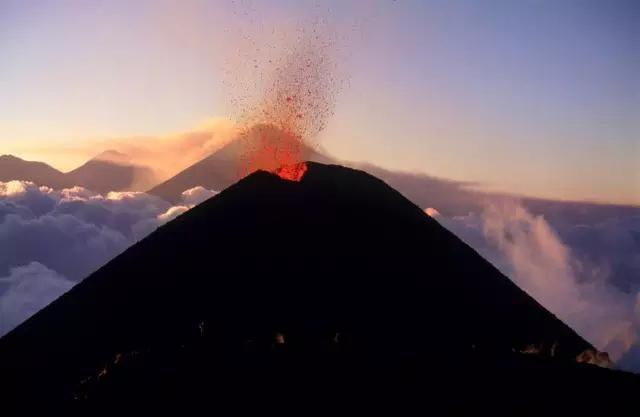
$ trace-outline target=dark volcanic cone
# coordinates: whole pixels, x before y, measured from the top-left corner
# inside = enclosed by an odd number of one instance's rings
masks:
[[[258,171],[163,227],[106,265],[0,341],[0,378],[15,398],[45,398],[85,405],[90,415],[109,405],[136,402],[148,410],[187,412],[188,407],[206,406],[220,414],[278,413],[336,415],[408,414],[427,411],[468,412],[472,410],[522,415],[563,410],[593,410],[610,404],[606,395],[639,387],[634,376],[574,363],[574,357],[591,346],[461,241],[386,184],[364,172],[308,162],[308,170],[299,182],[287,181],[269,173]],[[531,344],[546,346],[552,354],[524,355],[518,351]],[[586,390],[601,390],[598,398],[582,401]]]
[[[292,137],[290,133],[269,124],[256,124],[242,133],[241,135],[218,150],[211,155],[187,168],[173,177],[149,190],[149,193],[174,203],[180,203],[182,192],[199,185],[209,189],[220,191],[235,183],[241,178],[257,169],[273,172],[282,165],[293,164],[302,160],[310,160],[318,162],[329,162],[329,158],[323,155],[297,138]]]

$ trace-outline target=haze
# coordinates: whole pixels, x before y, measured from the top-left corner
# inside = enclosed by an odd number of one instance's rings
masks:
[[[3,1],[0,6],[0,151],[28,159],[41,160],[67,172],[102,150],[98,144],[118,140],[129,144],[190,132],[220,120],[236,121],[225,81],[248,37],[259,38],[267,26],[287,29],[296,22],[327,21],[333,33],[341,71],[348,86],[336,97],[334,117],[330,118],[319,140],[327,152],[342,160],[368,161],[387,168],[422,172],[445,178],[473,182],[483,189],[557,199],[640,204],[640,53],[640,8],[637,2],[545,1],[375,1],[347,2],[249,1],[113,1],[109,2],[45,1]]]

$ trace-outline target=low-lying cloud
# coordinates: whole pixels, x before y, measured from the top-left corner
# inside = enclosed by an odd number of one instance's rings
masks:
[[[142,192],[120,192],[103,195],[78,187],[56,191],[24,181],[12,181],[6,183],[0,182],[0,248],[0,311],[2,315],[0,326],[0,335],[8,331],[82,279],[160,226],[217,193],[200,187],[184,191],[181,205],[174,206],[157,197]]]
[[[640,208],[511,198],[468,191],[465,184],[451,183],[416,175],[387,173],[386,179],[473,247],[546,307],[600,349],[608,351],[617,364],[625,369],[640,370]],[[173,205],[155,196],[136,192],[123,192],[100,195],[79,187],[58,191],[21,181],[0,182],[0,274],[1,335],[124,250],[162,225],[216,193],[198,186],[183,193],[181,202]]]
[[[70,289],[76,283],[37,262],[32,262],[24,266],[11,268],[8,276],[0,277],[0,324],[0,335],[4,334],[38,311],[59,296]]]
[[[627,356],[637,351],[640,344],[640,305],[638,301],[640,238],[640,217],[633,215],[622,218],[607,218],[593,224],[576,224],[570,219],[555,218],[555,224],[550,223],[544,216],[534,214],[517,200],[508,197],[486,202],[483,210],[460,216],[442,216],[434,207],[424,210],[464,240],[516,282],[522,288],[601,350],[608,351],[612,358],[628,369],[640,370],[640,361],[632,361]]]

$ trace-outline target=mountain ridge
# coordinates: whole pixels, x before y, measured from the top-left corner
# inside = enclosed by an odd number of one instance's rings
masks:
[[[116,151],[106,151],[99,154],[82,165],[66,174],[72,183],[79,185],[101,194],[106,194],[113,191],[133,191],[147,188],[151,184],[155,183],[155,176],[152,169],[132,163],[126,155]]]
[[[101,194],[106,194],[112,191],[126,191],[144,189],[155,182],[155,175],[150,168],[132,163],[126,155],[112,151],[106,151],[91,159],[79,167],[66,173],[58,170],[43,162],[25,160],[13,155],[0,155],[0,181],[6,182],[15,180],[22,181],[28,181],[40,186],[46,186],[56,190],[80,186]]]
[[[246,172],[248,161],[253,155],[262,151],[262,140],[276,142],[276,148],[289,148],[295,147],[288,143],[294,140],[288,137],[285,133],[270,125],[256,125],[246,132],[223,146],[212,154],[191,165],[167,180],[151,188],[148,193],[157,196],[173,203],[179,202],[181,193],[185,190],[198,186],[202,186],[212,190],[221,191],[251,172]],[[322,154],[303,142],[295,142],[294,146],[298,148],[300,160],[309,160],[326,163],[334,162],[330,158]],[[275,161],[268,159],[258,163],[256,168],[269,170],[270,167],[260,165],[272,165]]]
[[[398,380],[410,393],[417,390],[438,403],[437,409],[450,409],[451,404],[438,397],[454,399],[459,391],[478,400],[496,389],[509,390],[503,406],[493,405],[496,410],[514,410],[529,394],[517,391],[519,384],[536,385],[551,377],[543,391],[550,395],[563,384],[575,384],[562,404],[568,405],[592,383],[599,390],[638,387],[635,377],[574,363],[576,355],[593,347],[437,222],[383,181],[360,171],[310,162],[300,182],[287,181],[260,170],[163,226],[90,276],[0,340],[0,384],[19,400],[21,393],[56,401],[76,398],[92,412],[103,406],[132,402],[160,411],[169,405],[179,412],[187,404],[197,404],[211,397],[220,403],[220,410],[232,411],[231,399],[249,395],[257,406],[262,395],[283,400],[277,386],[288,392],[298,389],[291,383],[300,379],[315,389],[300,393],[304,399],[311,395],[318,412],[337,404],[351,409],[370,388],[396,405],[402,395],[384,381]],[[480,385],[454,389],[459,373],[467,373],[474,382],[474,373],[487,379]],[[430,395],[414,373],[419,369],[440,385]],[[523,354],[530,343],[543,347],[534,355]],[[377,400],[370,400],[367,415],[375,415]],[[505,385],[491,373],[519,382]],[[408,398],[406,403],[418,407],[420,396]],[[543,400],[534,410],[553,406]],[[343,397],[351,388],[354,397]]]
[[[67,178],[65,174],[45,163],[36,161],[28,161],[13,155],[2,155],[0,158],[0,181],[6,182],[14,180],[30,181],[38,185],[45,186],[55,189],[66,188],[72,186],[71,181]]]

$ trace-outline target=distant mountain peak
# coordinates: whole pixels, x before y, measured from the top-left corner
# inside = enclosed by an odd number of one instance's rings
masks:
[[[68,188],[72,185],[68,178],[66,178],[65,174],[42,162],[25,160],[13,155],[5,154],[0,156],[0,181],[6,182],[14,180],[30,181],[38,185],[47,186],[56,189]]]
[[[127,155],[123,153],[116,150],[108,150],[101,153],[94,157],[91,161],[103,161],[121,164],[131,164],[131,158]]]
[[[152,169],[148,167],[135,164],[129,156],[116,150],[108,150],[99,154],[81,166],[67,173],[67,175],[75,185],[80,185],[93,191],[103,194],[113,191],[143,191],[156,184],[155,175]]]
[[[221,190],[226,188],[251,172],[258,170],[264,170],[281,173],[286,177],[296,178],[303,173],[302,166],[297,164],[305,160],[326,163],[333,163],[332,159],[323,154],[307,143],[270,124],[256,124],[210,155],[148,191],[149,193],[175,203],[179,202],[181,193],[185,190],[197,186],[203,186],[208,189]]]
[[[4,155],[0,155],[0,160],[9,160],[20,161],[24,161],[24,160],[20,158],[10,154],[2,154]]]
[[[315,415],[381,415],[374,404],[369,412],[342,413],[341,401],[358,409],[383,395],[398,392],[387,415],[415,414],[415,406],[430,411],[437,400],[449,415],[471,415],[477,408],[496,411],[489,415],[520,415],[523,405],[546,403],[530,415],[552,415],[559,401],[574,411],[578,405],[592,412],[594,400],[583,401],[584,392],[593,389],[594,399],[610,408],[610,394],[624,392],[625,405],[631,404],[639,383],[624,374],[575,363],[576,356],[593,347],[464,243],[383,181],[364,172],[339,166],[308,162],[300,181],[288,181],[273,173],[258,170],[163,226],[85,279],[63,296],[0,339],[0,385],[7,400],[20,405],[46,404],[50,415],[53,405],[84,404],[95,410],[119,400],[138,403],[160,415],[169,406],[233,406],[233,412],[219,415],[263,415],[265,398],[276,398],[277,412],[303,393],[318,396],[304,403],[340,411],[309,413]],[[259,404],[260,412],[237,412],[242,403]],[[455,408],[469,397],[469,412]],[[411,413],[395,410],[409,400]],[[301,408],[290,407],[291,415],[300,415]],[[353,398],[358,388],[365,396]],[[580,396],[568,397],[567,390]]]

